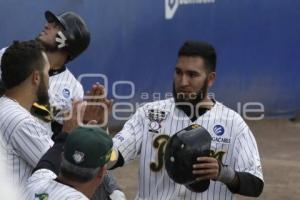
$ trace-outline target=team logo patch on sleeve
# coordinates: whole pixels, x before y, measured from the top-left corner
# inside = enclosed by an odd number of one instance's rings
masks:
[[[118,134],[113,137],[117,139],[121,142],[123,142],[124,141],[124,137],[120,134]]]
[[[49,196],[47,193],[44,193],[40,194],[35,194],[35,200],[48,200]]]

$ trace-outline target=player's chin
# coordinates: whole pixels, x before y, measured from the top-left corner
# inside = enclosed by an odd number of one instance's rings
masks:
[[[193,93],[182,93],[178,95],[177,98],[179,100],[185,102],[189,102],[194,101],[197,97],[197,95]]]
[[[43,32],[41,32],[37,37],[36,39],[42,43],[45,44],[49,45],[51,39],[50,39],[48,35]]]
[[[42,44],[44,44],[45,38],[44,39],[45,36],[41,34],[43,33],[41,33],[34,39],[37,41],[41,43]]]

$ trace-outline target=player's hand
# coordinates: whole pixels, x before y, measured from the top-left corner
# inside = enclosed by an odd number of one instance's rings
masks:
[[[126,200],[126,197],[124,193],[120,190],[114,190],[112,194],[109,196],[111,200]]]
[[[198,180],[205,180],[209,179],[216,180],[219,174],[219,164],[218,160],[212,157],[198,157],[197,160],[198,163],[195,163],[193,166],[193,174],[200,176],[196,179]]]
[[[104,95],[105,95],[105,88],[101,85],[99,83],[95,83],[92,87],[91,91],[87,92],[85,96],[87,103],[83,119],[84,124],[91,124],[95,125],[96,124],[102,126],[106,126],[108,120],[108,116],[111,112],[112,106],[112,101],[108,100]]]
[[[83,113],[84,115],[86,104],[86,102],[82,101],[73,101],[72,104],[72,111],[69,113],[65,115],[69,115],[65,117],[65,118],[62,131],[65,132],[69,133],[74,129],[79,126],[80,123],[82,123]]]

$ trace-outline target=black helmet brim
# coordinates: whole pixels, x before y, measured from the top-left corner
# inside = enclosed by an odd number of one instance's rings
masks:
[[[57,16],[52,12],[48,10],[45,12],[45,17],[48,23],[50,23],[54,22],[60,24],[65,30],[66,26],[66,25],[63,19],[58,16]]]

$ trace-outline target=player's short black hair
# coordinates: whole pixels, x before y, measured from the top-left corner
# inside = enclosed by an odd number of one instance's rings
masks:
[[[32,74],[33,71],[36,70],[42,71],[45,64],[45,60],[42,54],[44,49],[40,43],[34,40],[27,41],[18,42],[20,41],[14,41],[13,44],[6,49],[2,57],[1,62],[2,80],[6,89],[9,89],[19,85],[21,83]]]
[[[185,56],[191,56],[196,57],[198,56],[203,58],[205,62],[205,64],[207,68],[210,72],[215,72],[216,67],[217,57],[214,47],[210,44],[206,42],[201,41],[189,40],[191,41],[186,41],[181,47],[178,52],[178,57]]]

